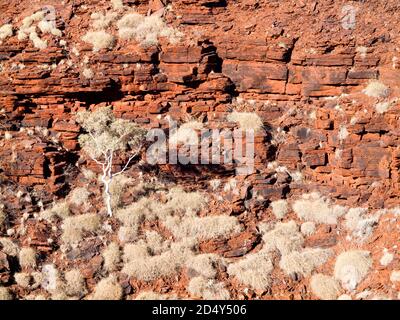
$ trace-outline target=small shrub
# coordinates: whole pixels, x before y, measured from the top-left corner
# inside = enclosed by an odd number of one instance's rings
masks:
[[[102,49],[112,49],[115,43],[115,39],[114,36],[102,30],[98,31],[90,31],[85,34],[82,38],[83,41],[88,43],[92,45],[93,47],[93,51],[97,52],[98,51]]]
[[[125,15],[117,22],[118,32],[121,39],[131,40],[133,39],[140,43],[143,46],[158,45],[158,37],[163,37],[169,40],[170,43],[174,44],[178,42],[182,36],[180,32],[173,28],[167,26],[165,22],[159,15],[155,14],[146,17],[136,13],[130,13]]]
[[[220,187],[221,183],[221,180],[219,179],[213,179],[209,181],[210,186],[214,192],[216,190]]]
[[[7,216],[4,210],[4,206],[1,203],[0,206],[0,229],[6,220]]]
[[[141,258],[145,258],[150,256],[149,250],[146,244],[144,243],[129,243],[124,246],[123,251],[123,259],[124,263],[128,263],[133,262],[137,259]]]
[[[144,18],[145,17],[138,13],[130,13],[125,15],[117,22],[117,26],[120,31],[119,32],[119,36],[123,39],[133,39],[135,35],[135,31],[134,30],[142,23],[143,23]]]
[[[42,20],[45,18],[45,10],[41,10],[36,12],[31,15],[26,17],[22,20],[22,24],[19,29],[17,34],[19,42],[27,39],[28,35],[29,35],[31,41],[33,42],[34,46],[40,49],[45,49],[43,48],[47,47],[47,43],[39,38],[36,33],[36,28],[33,24]]]
[[[112,275],[108,277],[99,281],[96,286],[92,297],[92,300],[119,300],[122,298],[123,292],[121,285],[118,282],[115,276]]]
[[[118,239],[123,243],[135,241],[137,239],[138,231],[138,225],[137,227],[129,226],[121,226],[118,232]]]
[[[112,4],[114,10],[118,10],[123,9],[124,5],[123,7],[123,1],[121,0],[111,0],[111,4]]]
[[[115,242],[111,242],[103,252],[104,264],[104,268],[109,272],[115,271],[117,268],[121,260],[121,256],[120,249],[117,243]]]
[[[262,251],[257,253],[248,255],[243,259],[229,265],[227,269],[229,276],[233,276],[237,278],[239,282],[243,283],[245,285],[257,290],[266,290],[270,285],[271,281],[270,274],[273,270],[273,266],[272,262],[266,252]]]
[[[127,260],[122,272],[139,280],[147,281],[151,281],[161,277],[169,277],[175,274],[183,266],[185,262],[192,254],[193,242],[185,240],[183,241],[171,244],[171,248],[159,255],[151,256],[140,256],[134,260],[132,253],[128,255],[124,249],[124,260]],[[148,249],[146,246],[141,249],[144,255],[144,248]]]
[[[383,253],[383,254],[380,260],[380,264],[383,266],[387,266],[393,261],[394,255],[395,254],[390,253],[387,248],[384,248]]]
[[[147,231],[145,232],[146,240],[146,244],[151,255],[157,255],[162,253],[165,252],[168,248],[170,244],[170,240],[164,241],[163,238],[158,232],[154,231]]]
[[[315,231],[316,227],[314,222],[306,222],[302,224],[300,228],[302,234],[306,236],[308,236],[312,235]]]
[[[7,288],[0,286],[0,301],[8,300],[12,300],[12,296],[9,291],[8,288]]]
[[[179,217],[169,217],[165,219],[164,224],[173,234],[177,239],[181,239],[189,237],[194,237],[198,239],[205,240],[220,237],[226,237],[232,234],[238,233],[241,231],[241,227],[236,217],[221,215],[217,216],[195,217],[189,217],[180,219]]]
[[[168,201],[166,205],[166,209],[171,212],[182,213],[189,215],[193,215],[198,212],[206,206],[208,199],[202,193],[198,192],[185,192],[181,187],[175,187],[170,190],[166,196]]]
[[[25,247],[21,249],[19,253],[19,262],[22,268],[35,268],[36,266],[36,252],[33,248],[27,247]]]
[[[15,281],[17,284],[18,285],[25,289],[29,288],[31,280],[31,277],[29,273],[21,272],[19,273],[15,273],[14,276]]]
[[[220,260],[219,256],[215,254],[199,254],[201,255],[196,255],[192,257],[186,262],[185,266],[193,271],[197,274],[203,277],[208,278],[215,278],[217,274],[217,267]]]
[[[133,179],[130,178],[125,176],[126,175],[120,174],[122,175],[115,176],[112,180],[110,184],[111,204],[112,208],[115,209],[119,207],[121,203],[121,201],[123,194],[127,187],[133,183]]]
[[[304,241],[304,239],[300,232],[299,233],[298,227],[294,221],[290,221],[285,223],[277,223],[274,228],[270,230],[266,224],[260,224],[259,227],[263,235],[263,242],[264,240],[263,250],[270,251],[278,250],[281,255],[286,255],[293,251],[297,251],[301,249]]]
[[[69,299],[65,292],[62,290],[58,290],[60,291],[55,291],[51,296],[51,300],[62,301],[67,300]]]
[[[43,281],[43,277],[42,272],[39,272],[35,271],[37,272],[32,272],[31,275],[33,279],[33,284],[31,285],[32,289],[35,289],[41,286]]]
[[[194,145],[198,143],[199,138],[197,133],[196,130],[200,130],[203,129],[203,124],[199,122],[195,121],[191,121],[181,125],[169,138],[169,140],[170,144],[175,145],[183,144],[188,145]]]
[[[53,207],[44,211],[40,213],[40,217],[43,219],[50,221],[51,220],[55,218],[53,217],[60,217],[58,218],[64,219],[70,215],[69,205],[66,201],[62,201],[53,205]]]
[[[73,244],[79,242],[82,238],[84,230],[85,231],[93,232],[97,230],[100,226],[100,217],[96,214],[85,214],[66,218],[63,222],[62,227],[63,232],[61,238],[63,242],[69,244]]]
[[[7,238],[0,238],[0,245],[1,251],[10,256],[15,257],[17,256],[19,252],[19,248],[18,245],[14,244],[11,239]]]
[[[390,92],[389,88],[386,85],[379,81],[375,80],[372,80],[363,91],[363,93],[370,97],[379,98],[384,98],[388,96]]]
[[[87,202],[91,193],[87,190],[87,188],[82,187],[78,187],[73,190],[70,195],[70,203],[79,206],[87,204]]]
[[[66,283],[65,290],[68,295],[73,296],[80,296],[84,295],[86,291],[84,278],[81,273],[79,269],[74,269],[65,273],[64,278],[65,276]]]
[[[108,28],[111,24],[111,23],[115,21],[118,15],[117,13],[113,12],[108,12],[105,14],[103,14],[99,12],[96,12],[91,15],[92,23],[92,25],[95,30],[102,30]]]
[[[41,10],[36,12],[31,15],[26,17],[22,20],[22,24],[21,28],[24,29],[31,27],[33,23],[37,22],[44,19],[45,15],[45,11]]]
[[[382,103],[377,103],[375,106],[376,111],[380,114],[382,114],[386,112],[391,106],[391,103],[389,102],[380,102]]]
[[[334,268],[334,275],[337,280],[339,280],[344,288],[350,291],[354,290],[357,286],[360,281],[367,275],[369,270],[372,265],[372,260],[368,251],[356,250],[352,250],[341,253],[337,258]]]
[[[340,126],[338,133],[338,137],[339,141],[343,141],[348,137],[349,133],[347,129],[343,124],[342,126]]]
[[[311,289],[314,295],[323,300],[336,300],[340,292],[340,286],[337,281],[333,278],[329,276],[321,274],[316,274],[311,277],[310,282]]]
[[[82,173],[85,178],[86,179],[91,181],[92,180],[98,179],[97,178],[97,174],[91,170],[90,169],[82,168]]]
[[[288,208],[287,201],[282,199],[280,200],[274,201],[271,203],[272,211],[275,216],[277,219],[281,219],[286,215],[288,211]]]
[[[0,27],[0,43],[7,38],[12,36],[13,34],[13,29],[11,24],[6,24]]]
[[[364,46],[359,46],[356,48],[356,52],[360,54],[361,58],[364,59],[366,58],[368,52],[368,48]]]
[[[400,282],[400,270],[394,270],[391,272],[390,279],[393,282]]]
[[[315,193],[305,194],[300,199],[295,201],[292,207],[295,212],[300,219],[308,221],[312,221],[317,223],[330,224],[337,224],[337,219],[341,216],[347,212],[346,208],[338,205],[332,205],[329,200],[323,197],[319,193],[313,192]]]
[[[57,29],[54,21],[42,20],[38,23],[39,30],[40,29],[43,34],[49,33],[55,36],[60,37],[62,36],[62,34],[61,30]]]
[[[379,214],[367,216],[368,210],[367,208],[350,208],[345,217],[345,225],[346,229],[350,231],[352,235],[362,241],[366,239],[372,235],[375,226],[379,220]]]
[[[174,275],[178,271],[182,264],[183,260],[181,256],[177,256],[170,251],[159,255],[141,259],[137,259],[137,261],[133,261],[125,265],[122,272],[140,280],[151,281],[161,277],[168,277]]]
[[[307,248],[300,251],[295,251],[283,256],[279,264],[281,269],[288,275],[296,274],[300,274],[304,276],[308,276],[315,268],[320,266],[326,262],[331,255],[332,251],[328,249],[314,248]]]
[[[47,41],[45,40],[40,39],[40,38],[35,31],[30,33],[29,38],[32,42],[35,48],[37,48],[41,50],[47,48]]]
[[[141,222],[143,222],[145,217],[155,218],[153,211],[159,209],[161,205],[151,199],[146,197],[142,197],[137,201],[128,206],[123,208],[116,211],[116,217],[126,226],[131,226],[137,228]]]
[[[234,112],[228,114],[227,119],[229,121],[238,123],[240,128],[244,130],[251,130],[258,131],[262,129],[263,127],[263,122],[261,118],[255,113],[249,112],[238,112],[234,111]]]
[[[82,71],[82,76],[83,74],[84,78],[88,79],[92,79],[94,77],[94,73],[90,68],[86,68]]]
[[[196,277],[191,279],[188,286],[188,292],[193,296],[199,297],[208,300],[226,300],[230,299],[230,295],[229,291],[225,287],[225,286],[222,282],[218,282],[213,279],[209,279],[199,276],[201,277]]]

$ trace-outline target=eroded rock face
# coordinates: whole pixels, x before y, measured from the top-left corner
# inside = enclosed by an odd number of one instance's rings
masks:
[[[395,54],[389,58],[392,43],[383,30],[377,30],[371,35],[365,35],[367,9],[381,10],[383,14],[388,14],[378,4],[366,3],[359,6],[364,15],[356,21],[356,28],[350,31],[342,28],[338,13],[342,7],[326,3],[314,7],[287,1],[285,11],[274,3],[258,2],[203,1],[174,1],[171,9],[164,12],[165,19],[184,33],[182,41],[174,46],[162,40],[160,45],[143,49],[132,41],[119,40],[114,49],[92,52],[90,45],[82,41],[81,34],[85,28],[90,29],[89,15],[94,9],[89,4],[54,6],[57,26],[62,29],[63,34],[60,38],[43,35],[49,45],[44,49],[36,49],[29,40],[18,41],[16,34],[19,25],[15,20],[26,16],[31,12],[21,4],[11,8],[4,4],[4,22],[10,22],[15,30],[14,35],[4,40],[0,48],[2,70],[0,99],[2,107],[3,129],[13,135],[22,128],[41,127],[59,139],[67,152],[78,153],[77,137],[80,130],[72,116],[80,109],[111,103],[117,115],[153,128],[167,126],[164,116],[169,115],[178,120],[190,116],[208,120],[209,127],[224,119],[233,99],[237,95],[246,102],[250,100],[253,108],[270,127],[271,137],[278,136],[277,129],[281,130],[281,138],[275,151],[266,149],[266,139],[259,139],[256,148],[258,169],[263,170],[266,162],[276,159],[290,170],[300,170],[307,179],[319,184],[330,185],[330,192],[339,192],[347,198],[355,197],[354,188],[361,188],[373,198],[377,188],[369,189],[373,182],[379,183],[381,188],[395,195],[398,188],[397,173],[397,122],[396,103],[392,102],[388,111],[380,115],[374,108],[377,101],[361,93],[369,80],[379,78],[389,86],[393,97],[397,91]],[[38,141],[29,152],[14,144],[19,167],[10,166],[14,156],[6,143],[2,149],[3,174],[26,185],[43,183],[51,177],[57,184],[57,167],[63,166],[64,156],[43,157],[45,145]],[[136,8],[143,13],[149,8],[154,11],[165,4],[144,1]],[[111,9],[106,0],[96,5],[98,12]],[[312,24],[310,16],[316,16],[319,22],[308,32],[303,31]],[[83,69],[90,69],[94,76],[88,80],[83,74]],[[334,21],[322,19],[328,12],[338,18]],[[287,20],[296,16],[296,24]],[[129,11],[130,4],[126,3],[125,11]],[[382,201],[375,200],[378,207]]]
[[[1,198],[7,210],[15,210],[8,227],[15,225],[23,212],[32,213],[49,204],[53,195],[64,196],[68,190],[82,183],[77,177],[77,168],[86,162],[94,170],[96,166],[83,157],[77,140],[81,129],[73,117],[80,110],[111,105],[116,116],[132,120],[147,128],[168,128],[170,117],[182,123],[195,118],[210,128],[232,128],[236,125],[226,120],[228,113],[234,110],[258,113],[266,129],[255,136],[255,172],[247,176],[234,176],[231,166],[212,170],[197,165],[187,170],[171,165],[158,166],[160,174],[182,180],[188,188],[205,187],[207,180],[217,178],[228,184],[235,179],[233,187],[223,189],[224,211],[239,218],[245,227],[242,233],[229,239],[217,239],[201,243],[200,247],[203,252],[219,254],[227,258],[238,258],[259,247],[261,240],[255,229],[259,221],[271,219],[268,202],[294,197],[316,190],[346,207],[366,206],[375,209],[390,208],[397,205],[400,194],[399,96],[400,56],[395,49],[398,39],[397,0],[388,0],[383,5],[373,0],[352,4],[357,13],[354,25],[343,22],[343,4],[327,1],[253,1],[191,0],[123,1],[124,8],[115,11],[121,16],[134,9],[142,14],[153,13],[161,15],[166,22],[182,33],[181,41],[173,44],[160,37],[158,45],[141,46],[134,40],[119,39],[115,20],[105,30],[116,38],[113,48],[93,52],[91,45],[82,40],[83,35],[92,28],[90,16],[93,12],[109,12],[113,10],[110,1],[82,1],[38,1],[33,7],[25,2],[0,1],[0,26],[11,23],[14,33],[0,41],[0,171],[2,181],[35,190],[34,199],[18,202],[6,192]],[[43,8],[47,5],[55,14],[55,22],[62,35],[58,36],[37,32],[47,43],[46,48],[37,48],[29,38],[21,40],[18,35],[22,19]],[[334,247],[343,240],[329,229],[323,230],[317,226],[317,233],[305,240],[312,247]],[[44,225],[37,236],[29,227],[28,232],[44,255],[53,249],[45,240],[50,231]],[[9,282],[10,258],[3,254],[0,246],[0,279],[5,283]],[[385,85],[387,89],[380,93],[365,89],[373,79]],[[92,278],[101,267],[98,261],[96,271],[83,273],[93,287]],[[231,296],[239,297],[240,285],[230,284]],[[288,297],[289,292],[278,283],[277,296]],[[301,292],[290,298],[310,298],[309,294]],[[390,21],[390,29],[382,25],[382,21]],[[72,251],[74,260],[82,251]],[[90,258],[96,259],[97,252],[90,252]],[[168,281],[152,287],[168,285]]]

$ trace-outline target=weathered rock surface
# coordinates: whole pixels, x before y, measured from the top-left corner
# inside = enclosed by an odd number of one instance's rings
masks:
[[[225,192],[226,213],[239,216],[245,227],[243,233],[231,239],[205,242],[199,246],[204,253],[217,253],[227,258],[239,258],[256,249],[261,241],[254,228],[260,220],[272,218],[267,205],[272,201],[293,197],[316,190],[343,205],[352,207],[365,206],[374,209],[392,208],[399,205],[400,189],[400,120],[399,93],[400,73],[398,0],[353,2],[357,14],[354,27],[343,27],[342,7],[347,3],[327,0],[309,2],[289,0],[279,1],[227,0],[123,1],[127,11],[134,7],[141,13],[155,12],[170,4],[171,9],[164,12],[164,19],[183,33],[183,39],[176,45],[161,39],[159,45],[143,48],[134,41],[118,40],[113,49],[94,52],[81,38],[89,28],[91,12],[111,9],[110,1],[38,1],[34,2],[0,1],[0,26],[10,22],[14,28],[14,35],[0,41],[0,136],[0,174],[6,190],[1,198],[7,212],[12,211],[6,228],[0,229],[2,237],[8,227],[16,227],[24,212],[32,213],[51,202],[54,195],[62,198],[68,190],[81,183],[74,178],[82,161],[78,137],[81,130],[73,116],[80,110],[111,104],[117,116],[134,121],[148,128],[168,128],[167,115],[180,122],[198,118],[210,128],[232,128],[233,124],[226,121],[227,114],[236,107],[257,113],[265,123],[266,133],[255,136],[255,171],[251,176],[235,176],[240,193]],[[36,49],[28,39],[19,41],[15,33],[23,18],[41,9],[45,5],[55,8],[57,25],[62,31],[61,39],[43,34],[48,43],[47,49]],[[182,181],[189,188],[204,187],[211,178],[229,179],[233,177],[232,167],[211,170],[195,167],[185,171],[172,165],[158,166],[160,175]],[[99,253],[100,241],[70,253],[68,260],[85,259],[84,276],[92,286],[102,263]],[[276,274],[275,298],[303,299],[312,297],[304,288],[304,281],[282,285],[282,274]],[[28,225],[28,232],[18,242],[27,241],[45,255],[55,249],[47,241],[50,231],[44,226],[33,231]],[[123,279],[125,294],[144,288],[162,289],[164,285],[182,294],[185,280],[175,285],[164,279],[151,285]],[[307,247],[339,247],[340,237],[319,229],[316,235],[307,240]],[[389,88],[388,96],[377,98],[367,96],[363,91],[371,80],[379,80]],[[0,283],[10,283],[11,260],[0,248]],[[229,284],[233,297],[252,298],[256,296],[270,298],[267,293],[243,294],[240,286]],[[369,250],[384,237],[391,246],[394,239],[379,227],[374,241],[366,245]],[[34,192],[33,201],[17,200],[12,193],[19,188]],[[93,77],[87,79],[82,72],[86,68],[93,70]],[[377,110],[378,103],[388,104],[384,112]],[[110,32],[117,34],[115,27]]]

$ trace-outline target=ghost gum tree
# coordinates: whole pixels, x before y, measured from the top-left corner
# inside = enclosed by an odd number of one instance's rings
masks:
[[[79,143],[86,154],[102,168],[102,175],[101,180],[104,187],[104,199],[108,214],[112,217],[112,198],[110,190],[110,185],[114,177],[121,174],[126,171],[133,159],[138,155],[141,150],[145,140],[146,130],[145,130],[132,121],[116,118],[115,117],[110,107],[102,107],[92,111],[82,111],[76,114],[76,120],[87,133],[79,135]],[[128,156],[128,160],[119,172],[113,172],[113,163],[116,158],[123,155]]]

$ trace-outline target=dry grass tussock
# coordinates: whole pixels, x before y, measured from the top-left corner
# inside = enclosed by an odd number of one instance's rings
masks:
[[[209,279],[201,276],[197,277],[193,277],[190,281],[187,289],[190,294],[195,297],[199,297],[206,300],[226,300],[230,299],[230,295],[229,291],[225,287],[224,282],[219,282],[213,279]]]
[[[7,238],[0,238],[0,245],[1,251],[10,256],[15,257],[18,255],[20,250],[17,244],[14,243],[11,239]]]
[[[91,298],[93,300],[119,300],[121,299],[123,295],[123,291],[121,286],[114,275],[112,275],[99,281],[96,286],[93,294]]]
[[[263,235],[263,250],[270,252],[276,250],[283,256],[288,254],[292,252],[301,250],[304,242],[304,238],[300,232],[298,227],[295,221],[291,221],[285,222],[280,222],[273,226],[264,223],[259,225],[260,230]]]
[[[0,43],[1,45],[2,41],[9,37],[11,37],[13,34],[13,28],[11,24],[4,24],[4,25],[0,27]]]
[[[273,270],[273,264],[268,254],[264,251],[260,251],[260,252],[252,254],[247,255],[242,259],[229,265],[227,269],[228,274],[232,277],[235,277],[239,282],[256,290],[266,290],[270,285],[271,281],[270,274]]]
[[[121,260],[121,254],[119,246],[116,242],[111,242],[105,249],[102,254],[104,259],[104,263],[103,265],[105,269],[109,272],[115,271],[118,267],[119,264]]]
[[[0,286],[0,300],[12,300],[12,296],[9,291],[8,288],[7,288]]]
[[[183,239],[188,237],[192,237],[201,240],[206,240],[221,237],[226,237],[232,234],[239,233],[242,229],[236,217],[221,215],[216,216],[196,217],[187,217],[183,218],[177,217],[169,217],[165,219],[164,224],[172,233],[177,239]]]
[[[283,256],[279,264],[281,268],[287,275],[300,274],[304,276],[309,276],[314,269],[324,264],[332,254],[332,251],[328,249],[314,248],[306,248],[301,251],[295,251]]]
[[[262,120],[256,113],[252,112],[237,112],[235,111],[229,114],[228,113],[227,120],[229,121],[238,123],[240,128],[244,130],[251,130],[258,131],[262,129],[263,127],[263,122]]]
[[[97,230],[100,226],[101,219],[99,215],[95,214],[84,214],[76,216],[69,217],[64,220],[62,226],[63,233],[61,238],[64,243],[69,244],[73,244],[79,242],[82,238],[84,231],[93,232]]]
[[[372,265],[372,260],[368,251],[360,250],[350,250],[342,253],[337,257],[334,268],[334,278],[341,282],[342,287],[350,291],[354,290],[360,282],[364,279]]]
[[[287,214],[288,210],[288,209],[287,201],[283,199],[280,200],[279,200],[271,202],[271,206],[273,214],[274,214],[277,219],[281,219]]]
[[[66,294],[70,296],[81,296],[85,294],[86,292],[86,286],[84,278],[79,269],[73,269],[73,270],[67,271],[64,276],[66,281],[65,290]]]
[[[0,206],[0,229],[5,222],[7,217],[5,210],[4,212],[4,207],[1,203]]]
[[[92,45],[93,47],[93,51],[95,52],[99,51],[103,49],[112,49],[115,43],[115,37],[111,34],[110,34],[103,30],[99,30],[101,31],[90,31],[85,34],[82,38],[83,41],[88,43]]]
[[[300,219],[307,221],[312,221],[316,223],[327,224],[337,224],[338,218],[345,214],[348,211],[345,207],[338,205],[331,204],[330,200],[322,196],[318,192],[314,192],[309,194],[305,194],[299,199],[294,202],[292,206],[294,211]]]
[[[66,201],[62,201],[62,202],[55,203],[52,207],[40,213],[40,218],[44,219],[49,221],[54,219],[56,217],[63,219],[67,218],[70,214],[69,205]]]
[[[70,203],[79,206],[83,205],[87,203],[90,195],[91,193],[86,189],[88,188],[81,187],[77,187],[79,188],[75,188],[70,194]]]
[[[117,23],[119,38],[129,40],[135,40],[145,47],[156,45],[158,44],[158,38],[162,37],[167,39],[172,44],[178,43],[183,36],[181,32],[167,25],[160,15],[154,14],[147,17],[135,12],[124,15]]]
[[[36,266],[36,252],[33,248],[29,247],[24,247],[23,249],[22,247],[19,253],[19,262],[21,267],[24,268],[35,268]]]
[[[341,289],[339,283],[332,277],[326,275],[320,274],[314,274],[310,280],[310,285],[312,293],[318,298],[324,300],[335,300],[339,296]]]
[[[195,273],[197,275],[207,278],[215,278],[217,275],[218,264],[223,264],[222,258],[215,254],[200,254],[189,258],[186,262],[185,265],[191,273]]]
[[[189,239],[185,239],[184,241],[171,243],[169,248],[158,255],[151,255],[151,248],[150,248],[144,244],[132,244],[126,252],[124,249],[124,256],[125,264],[122,270],[122,272],[140,280],[151,281],[163,277],[169,277],[175,274],[180,270],[187,260],[187,259],[193,255],[194,246],[194,242]]]
[[[388,96],[390,92],[390,90],[386,85],[381,82],[377,80],[374,80],[369,82],[367,86],[363,91],[363,93],[370,97],[379,98],[384,98]]]

